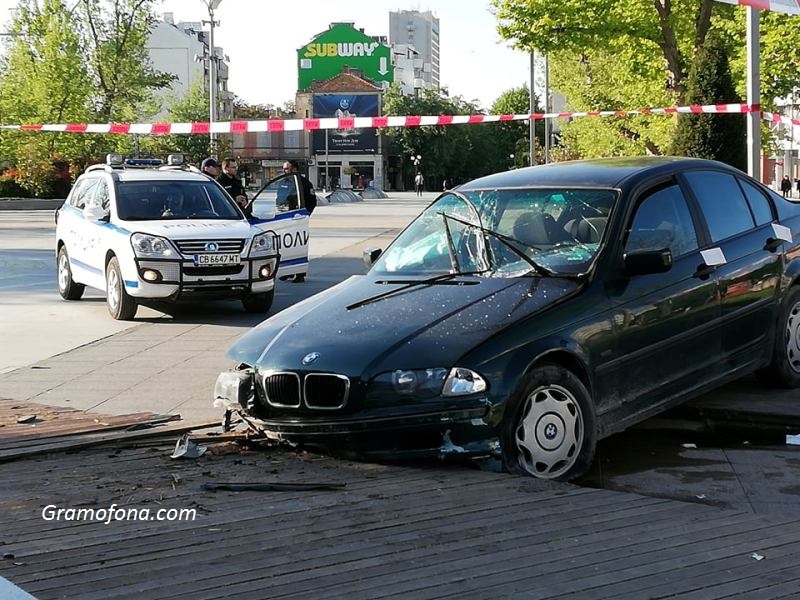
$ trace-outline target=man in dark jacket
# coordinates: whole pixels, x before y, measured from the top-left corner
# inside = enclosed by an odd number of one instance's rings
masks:
[[[248,218],[252,218],[252,206],[249,202],[240,179],[237,178],[238,166],[236,159],[229,157],[222,160],[222,172],[216,179],[218,182],[238,204]]]
[[[305,201],[305,207],[310,215],[312,214],[316,206],[316,195],[312,184],[305,176],[300,173],[299,168],[299,163],[295,160],[289,160],[284,163],[283,168],[284,173],[290,173],[299,175],[300,184],[303,188],[303,194]]]

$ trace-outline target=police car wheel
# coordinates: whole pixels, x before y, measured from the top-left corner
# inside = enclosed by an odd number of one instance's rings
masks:
[[[85,289],[85,285],[76,283],[72,278],[71,273],[71,269],[66,248],[62,246],[59,250],[57,258],[57,273],[59,292],[62,298],[66,300],[77,300],[81,298]]]
[[[107,305],[110,315],[116,320],[131,320],[135,315],[138,307],[136,301],[126,292],[123,279],[117,257],[112,257],[106,268],[106,283]]]
[[[274,289],[266,293],[253,294],[243,297],[241,301],[245,310],[250,313],[265,313],[269,311],[272,305],[274,298]]]

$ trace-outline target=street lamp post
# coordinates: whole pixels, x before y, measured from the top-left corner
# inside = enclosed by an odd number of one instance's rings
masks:
[[[513,153],[509,154],[510,166],[511,169],[513,169],[515,165],[515,155],[516,154]]]
[[[412,154],[411,157],[412,162],[415,166],[416,173],[419,173],[419,164],[420,166],[422,160],[422,156],[418,154],[416,155]]]
[[[209,21],[203,21],[203,24],[208,23],[210,28],[209,39],[209,93],[210,99],[209,114],[211,154],[215,154],[217,147],[217,135],[213,129],[217,114],[217,69],[214,42],[214,33],[215,25],[219,24],[214,18],[214,12],[219,6],[222,0],[202,0],[208,9],[209,17]]]

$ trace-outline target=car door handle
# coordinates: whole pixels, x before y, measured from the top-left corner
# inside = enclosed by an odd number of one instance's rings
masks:
[[[769,237],[764,247],[764,250],[772,253],[776,252],[783,242],[783,240]]]
[[[714,265],[710,265],[702,264],[697,267],[696,271],[692,277],[698,278],[704,280],[709,278],[711,274],[715,272],[718,267]]]
[[[292,218],[293,220],[297,220],[305,218],[305,215],[299,214],[301,213],[296,213]]]

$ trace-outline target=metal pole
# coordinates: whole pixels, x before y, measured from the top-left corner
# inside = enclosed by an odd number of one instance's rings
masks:
[[[747,101],[750,106],[760,105],[760,66],[759,57],[760,53],[759,10],[747,5],[746,10],[746,41],[747,63]],[[756,179],[761,180],[761,161],[760,128],[761,114],[760,109],[756,112],[748,112],[746,117],[747,141],[747,166],[748,174]]]
[[[216,153],[217,147],[217,134],[213,131],[217,113],[217,107],[216,90],[217,86],[216,63],[216,59],[214,45],[214,30],[215,26],[214,13],[214,9],[209,5],[210,28],[209,45],[209,79],[210,101],[209,113],[210,129],[210,149],[212,155]]]
[[[549,113],[551,109],[550,103],[549,82],[549,61],[546,54],[544,57],[544,107],[543,109],[545,113]],[[546,118],[544,122],[545,133],[544,148],[544,159],[545,164],[549,164],[550,160],[551,129],[552,124],[550,119]]]
[[[533,49],[530,53],[530,101],[529,114],[535,114],[535,108],[535,52]],[[529,162],[530,166],[536,165],[535,146],[535,138],[536,132],[535,121],[532,117],[529,121],[530,125],[529,139]]]
[[[333,191],[332,183],[330,179],[329,156],[329,129],[325,128],[325,160],[326,164],[325,169],[325,186],[328,191]]]

